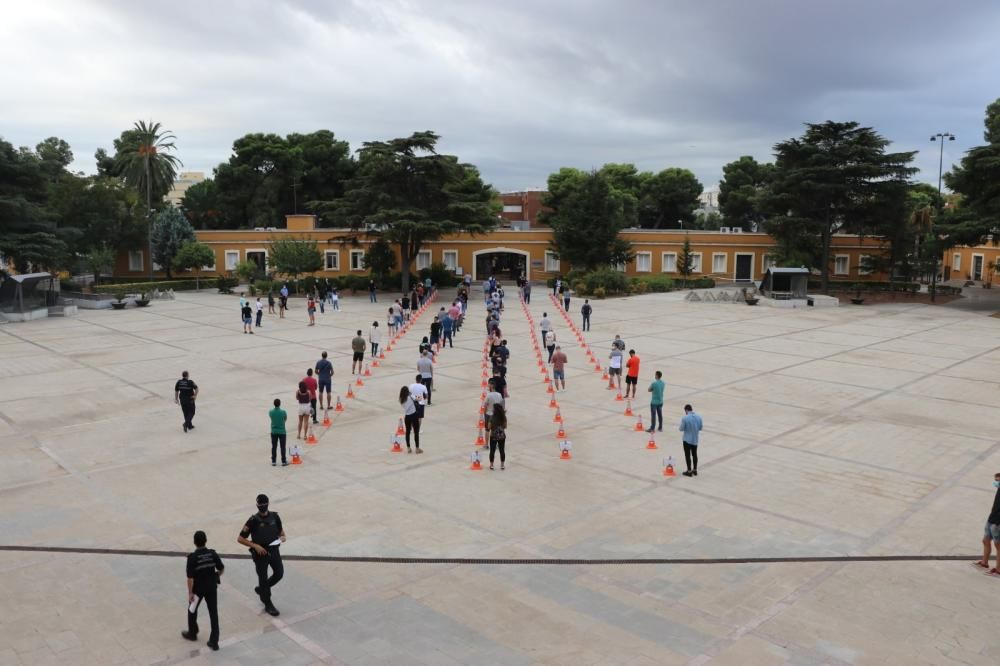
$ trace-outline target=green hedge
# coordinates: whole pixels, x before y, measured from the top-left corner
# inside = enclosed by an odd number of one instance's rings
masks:
[[[128,293],[150,293],[157,289],[164,291],[171,289],[177,291],[194,290],[196,287],[196,281],[193,279],[189,280],[153,281],[140,282],[106,284],[102,283],[97,289],[98,293],[114,294],[120,291],[124,291]],[[204,282],[208,285],[208,279]]]
[[[571,271],[564,276],[564,281],[570,285],[577,295],[593,295],[600,298],[610,295],[630,294],[663,293],[679,289],[710,288],[715,287],[715,280],[708,277],[691,278],[685,281],[665,275],[656,275],[636,277],[628,277],[622,272],[608,268],[591,272]],[[551,286],[555,281],[549,281]]]
[[[864,292],[901,292],[916,293],[920,291],[920,284],[916,282],[892,281],[831,281],[828,288],[832,292],[856,292],[859,288]],[[809,280],[808,285],[808,291],[819,291],[823,288],[821,281],[815,280]]]

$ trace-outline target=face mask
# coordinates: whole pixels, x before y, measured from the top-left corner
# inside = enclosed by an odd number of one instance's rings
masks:
[[[996,488],[1000,488],[1000,480],[994,480],[993,482],[993,486]]]
[[[263,514],[267,512],[268,508],[268,504],[264,504],[262,505],[258,505],[258,507],[259,513]]]

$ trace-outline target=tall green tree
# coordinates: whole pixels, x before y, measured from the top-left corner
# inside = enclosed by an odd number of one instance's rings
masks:
[[[987,106],[985,116],[984,144],[970,149],[957,166],[943,177],[947,186],[961,197],[959,207],[950,215],[941,216],[935,229],[938,234],[944,237],[949,245],[978,245],[985,242],[990,235],[995,243],[1000,236],[996,231],[1000,226],[1000,98]]]
[[[762,227],[767,217],[766,213],[759,199],[773,180],[774,164],[759,163],[751,156],[741,156],[740,158],[723,166],[723,177],[719,189],[719,208],[724,218],[725,226],[738,227],[746,231],[752,231]]]
[[[779,246],[797,252],[806,239],[816,250],[810,253],[811,265],[821,270],[823,291],[828,290],[831,253],[831,240],[834,233],[876,231],[880,228],[880,220],[889,210],[903,214],[911,175],[917,170],[911,166],[914,152],[888,153],[886,149],[890,142],[871,129],[854,122],[828,122],[807,125],[804,135],[777,144],[774,180],[769,190],[765,206],[770,215],[766,228],[778,241]]]
[[[668,168],[654,174],[643,174],[639,194],[639,224],[642,228],[667,229],[689,226],[694,222],[695,212],[699,206],[699,198],[704,188],[691,171],[681,168]]]
[[[11,260],[18,271],[23,272],[30,270],[57,270],[67,265],[69,254],[66,232],[58,227],[56,216],[52,214],[49,204],[51,185],[49,176],[43,168],[43,160],[33,151],[28,148],[17,148],[0,138],[0,252]]]
[[[272,239],[268,260],[269,266],[279,273],[287,275],[294,282],[299,275],[313,273],[323,268],[323,257],[316,242],[305,238],[287,237],[289,238]]]
[[[210,178],[191,186],[186,190],[180,206],[191,223],[197,230],[231,228],[228,220],[220,204],[220,198],[218,185],[214,179]]]
[[[396,256],[390,244],[383,238],[378,238],[369,248],[364,257],[364,264],[370,271],[373,275],[381,279],[386,278],[396,266]]]
[[[146,240],[147,232],[142,199],[135,190],[127,186],[118,178],[95,176],[85,177],[65,172],[52,187],[49,207],[73,256],[80,257],[95,249],[108,248],[116,253],[120,253],[141,248]]]
[[[152,259],[163,268],[168,279],[172,279],[172,270],[174,259],[184,244],[196,240],[194,229],[180,210],[171,206],[163,209],[154,216],[151,231],[151,241]]]
[[[148,210],[153,210],[153,192],[158,194],[158,200],[170,190],[176,176],[177,169],[181,164],[180,160],[170,153],[176,150],[175,135],[161,126],[158,122],[137,121],[131,131],[122,135],[120,142],[116,140],[116,150],[115,167],[117,174],[123,177],[128,185],[145,195]]]
[[[457,157],[438,153],[436,147],[439,137],[432,131],[423,131],[404,138],[365,143],[359,152],[356,174],[347,182],[343,198],[313,203],[320,212],[360,233],[373,234],[396,246],[399,251],[404,292],[409,289],[409,273],[412,262],[425,242],[439,239],[445,234],[461,232],[480,233],[492,229],[496,223],[493,205],[495,191],[482,180],[475,166],[459,162]]]
[[[543,202],[551,211],[542,212],[542,221],[553,229],[552,247],[561,259],[567,260],[574,268],[592,270],[630,261],[633,257],[629,243],[619,237],[619,231],[630,226],[626,212],[629,194],[613,189],[607,175],[597,171],[586,173],[573,169],[564,168],[549,177],[549,190]]]
[[[195,272],[196,282],[196,289],[200,289],[200,274],[205,266],[213,266],[216,262],[214,250],[206,244],[195,241],[186,241],[179,249],[173,259],[173,268],[178,271],[184,271],[191,270]]]
[[[683,285],[686,286],[689,279],[695,268],[694,263],[695,261],[690,242],[690,240],[685,233],[684,241],[680,252],[677,257],[676,262],[677,272],[683,277]]]
[[[109,275],[113,272],[116,254],[114,250],[105,246],[103,247],[95,247],[88,251],[84,258],[86,265],[93,275],[95,285],[99,284],[102,275]]]

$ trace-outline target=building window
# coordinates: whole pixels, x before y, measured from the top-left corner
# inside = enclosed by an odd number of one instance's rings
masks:
[[[422,250],[417,253],[416,260],[416,270],[430,269],[432,261],[432,255],[430,250]]]
[[[129,271],[143,271],[143,253],[140,251],[130,251],[128,254],[128,265]]]
[[[559,272],[561,268],[561,264],[560,260],[556,254],[552,252],[546,251],[544,259],[546,272]]]
[[[677,269],[677,254],[672,252],[668,253],[663,253],[661,258],[662,264],[662,272],[667,272],[674,273]]]
[[[522,213],[522,205],[503,205],[503,213]]]
[[[458,260],[458,252],[454,250],[444,250],[442,254],[445,267],[451,272],[457,272],[458,266],[457,262]]]
[[[234,270],[239,262],[239,251],[225,251],[225,267],[228,272]]]
[[[961,270],[961,253],[954,253],[953,256],[952,270],[957,271]]]
[[[350,250],[350,271],[362,271],[365,269],[364,262],[364,256],[365,252],[362,250]]]
[[[638,252],[636,255],[636,272],[651,272],[651,252]]]
[[[333,250],[327,250],[324,252],[325,260],[325,269],[327,270],[340,271],[339,258],[339,251]]]
[[[871,264],[871,259],[870,255],[859,255],[858,272],[859,275],[872,275]]]
[[[691,263],[691,273],[702,273],[702,253],[690,253]]]
[[[849,255],[836,255],[835,258],[834,273],[837,275],[849,275]]]
[[[713,253],[712,258],[712,272],[720,274],[726,272],[727,264],[727,254],[723,253]]]

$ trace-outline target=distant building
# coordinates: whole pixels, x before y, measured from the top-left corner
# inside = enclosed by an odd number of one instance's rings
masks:
[[[203,182],[206,178],[204,172],[181,172],[176,178],[171,189],[166,195],[165,200],[172,205],[179,208],[188,188],[198,183]]]
[[[500,193],[500,197],[503,207],[500,217],[500,227],[517,230],[527,230],[541,225],[538,220],[539,213],[543,210],[542,199],[546,193],[545,189],[533,188],[524,191]]]
[[[695,214],[702,215],[719,212],[718,199],[719,191],[703,191],[699,196],[699,207],[695,212]]]

